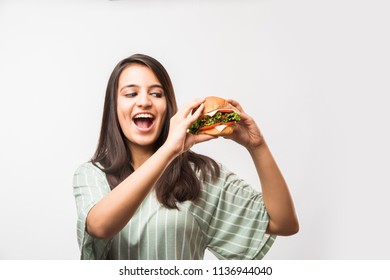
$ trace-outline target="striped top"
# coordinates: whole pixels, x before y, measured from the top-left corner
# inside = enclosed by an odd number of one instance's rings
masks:
[[[78,213],[77,228],[78,241],[81,252],[81,259],[117,259],[166,260],[170,259],[187,260],[196,260],[203,259],[206,247],[219,259],[262,259],[274,242],[275,236],[265,233],[269,220],[263,201],[261,193],[256,191],[224,166],[220,165],[221,170],[220,177],[214,182],[208,175],[206,180],[201,182],[201,197],[195,202],[188,201],[178,204],[179,209],[168,209],[160,205],[152,190],[147,196],[129,222],[114,238],[106,240],[96,239],[86,232],[86,217],[91,208],[111,190],[103,172],[91,163],[84,163],[76,171],[74,175],[73,188]]]

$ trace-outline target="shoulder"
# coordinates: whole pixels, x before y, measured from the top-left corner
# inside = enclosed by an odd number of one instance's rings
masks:
[[[101,177],[99,178],[105,179],[106,177],[104,172],[98,167],[91,162],[87,162],[83,163],[77,167],[74,173],[75,176],[80,175],[87,175]]]
[[[259,191],[253,188],[248,182],[238,175],[228,167],[222,163],[218,163],[220,171],[218,176],[214,179],[211,176],[207,175],[204,180],[201,180],[202,186],[202,192],[211,195],[222,195],[227,197],[231,196],[236,197],[236,196],[249,198],[253,196],[262,195]]]
[[[89,171],[99,171],[103,172],[100,169],[91,162],[89,161],[90,162],[85,162],[79,165],[76,169],[75,173]]]
[[[230,180],[234,178],[238,178],[237,174],[235,173],[229,168],[225,165],[219,162],[217,162],[218,167],[219,169],[218,176],[215,178],[208,174],[206,174],[204,182],[207,183],[212,183],[213,185],[217,184],[218,185],[222,185],[228,180]]]
[[[224,186],[229,179],[230,178],[232,178],[232,176],[236,176],[234,172],[233,172],[225,165],[219,162],[216,162],[218,167],[218,169],[217,176],[212,176],[214,175],[208,172],[206,174],[202,174],[200,170],[196,171],[197,172],[197,176],[199,179],[201,183],[202,187],[202,192],[212,193],[216,194],[223,190]]]

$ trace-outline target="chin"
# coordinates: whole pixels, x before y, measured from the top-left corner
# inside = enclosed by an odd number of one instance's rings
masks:
[[[154,135],[137,135],[134,137],[126,137],[129,144],[131,145],[135,145],[141,147],[149,148],[150,147],[154,147],[156,142],[158,138],[158,136]]]
[[[155,141],[147,139],[128,139],[129,144],[138,146],[143,147],[149,147],[154,146],[155,142]]]

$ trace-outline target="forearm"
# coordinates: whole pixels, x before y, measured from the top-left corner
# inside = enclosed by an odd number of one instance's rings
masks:
[[[142,202],[171,161],[175,158],[174,154],[163,146],[130,175],[110,192],[91,209],[87,217],[87,231],[93,236],[103,239],[110,238],[116,234],[127,224]]]
[[[263,198],[270,220],[267,231],[269,233],[279,235],[291,235],[296,233],[299,227],[293,201],[284,178],[277,165],[267,144],[264,142],[261,146],[253,149],[248,149],[255,165],[261,183]]]

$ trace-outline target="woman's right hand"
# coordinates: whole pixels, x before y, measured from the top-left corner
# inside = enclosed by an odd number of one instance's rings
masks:
[[[170,120],[170,127],[168,136],[166,142],[164,143],[176,156],[190,149],[194,145],[198,143],[207,141],[218,137],[203,134],[199,135],[194,135],[187,132],[187,131],[191,124],[197,120],[200,116],[204,107],[203,102],[204,102],[204,98],[198,99],[188,103],[180,109],[178,111]],[[192,115],[191,112],[196,109]]]

